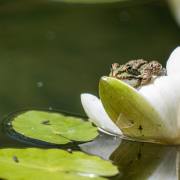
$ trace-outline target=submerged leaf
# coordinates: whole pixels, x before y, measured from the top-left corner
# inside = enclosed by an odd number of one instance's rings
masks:
[[[66,144],[74,141],[83,142],[89,141],[93,139],[98,135],[97,128],[93,126],[90,122],[85,121],[82,119],[75,117],[65,116],[59,113],[47,112],[43,111],[39,111],[31,110],[33,111],[28,111],[23,113],[16,116],[7,123],[10,125],[9,129],[13,128],[10,132],[13,130],[15,135],[17,134],[22,135],[27,142],[27,138],[38,140],[49,143],[58,144]]]
[[[163,143],[167,143],[170,141],[168,136],[168,129],[154,108],[133,88],[121,81],[114,78],[107,77],[103,77],[100,81],[99,90],[100,97],[106,111],[110,117],[115,123],[122,131],[124,135],[130,137],[139,139],[143,141],[155,141]]]
[[[0,149],[0,178],[5,179],[11,179],[15,180],[24,179],[33,180],[37,179],[37,180],[41,179],[46,180],[50,179],[57,180],[55,179],[68,180],[73,180],[77,179],[82,180],[87,180],[92,179],[97,180],[101,180],[106,179],[98,176],[112,176],[118,173],[117,167],[111,164],[111,162],[103,160],[96,156],[92,156],[81,152],[77,152],[69,153],[67,151],[56,149],[52,149],[46,150],[34,148],[22,149],[5,149]]]

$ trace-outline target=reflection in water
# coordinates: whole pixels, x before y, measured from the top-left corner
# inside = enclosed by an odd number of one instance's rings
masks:
[[[100,134],[100,136],[94,140],[95,141],[90,142],[80,145],[81,150],[88,153],[100,156],[101,157],[104,159],[109,159],[110,156],[115,149],[117,149],[121,142],[121,139],[116,137],[114,137],[104,134]]]
[[[114,178],[115,179],[120,180],[118,179],[137,180],[142,180],[146,179],[153,180],[174,180],[178,179],[179,165],[179,153],[176,147],[170,147],[154,144],[149,143],[145,143],[122,141],[122,142],[118,148],[113,152],[110,158],[119,168],[120,172],[119,176]]]
[[[152,180],[175,180],[179,179],[180,169],[180,149],[175,146],[168,146],[156,144],[148,143],[144,143],[122,140],[119,138],[114,138],[107,135],[101,134],[97,139],[91,142],[80,145],[81,150],[88,153],[92,154],[97,155],[105,159],[110,159],[114,164],[118,166],[120,172],[119,175],[110,179],[117,180],[147,180],[145,179]]]
[[[176,150],[174,149],[170,149],[172,150],[169,150],[163,158],[162,160],[153,173],[149,178],[151,180],[174,180],[178,179],[177,172],[176,173],[177,167],[177,162],[176,164],[178,156],[176,155],[180,152],[176,152]]]

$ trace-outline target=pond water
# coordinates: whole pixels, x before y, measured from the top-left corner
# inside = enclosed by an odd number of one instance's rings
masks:
[[[1,133],[1,149],[8,148],[19,148],[40,147],[44,149],[55,148],[65,149],[69,152],[76,151],[82,151],[89,154],[98,156],[106,160],[110,160],[117,166],[119,170],[119,174],[107,179],[118,180],[124,179],[131,180],[143,180],[147,179],[154,180],[175,180],[180,179],[179,175],[180,167],[180,151],[179,146],[168,146],[156,144],[148,143],[143,143],[124,140],[118,137],[111,136],[101,133],[99,135],[95,140],[75,146],[66,147],[60,146],[42,146],[42,143],[39,143],[39,145],[34,145],[27,143],[17,141],[16,142],[14,138],[12,139],[6,135]]]
[[[9,1],[0,2],[0,19],[1,23],[0,32],[0,82],[1,86],[0,91],[0,111],[1,117],[11,112],[27,108],[44,108],[63,109],[67,111],[84,114],[83,110],[80,103],[80,93],[85,92],[89,92],[97,94],[99,78],[103,75],[109,74],[109,67],[114,62],[125,62],[131,59],[142,58],[152,60],[156,59],[162,62],[164,65],[170,53],[179,43],[179,29],[165,1],[153,1],[133,3],[127,2],[121,3],[93,4],[89,5],[60,3],[60,1],[45,1],[40,0],[32,1]]]
[[[150,60],[159,60],[164,66],[170,53],[175,47],[179,45],[179,36],[180,30],[166,1],[162,0],[153,0],[146,1],[106,3],[96,4],[81,4],[65,3],[61,1],[33,0],[17,1],[6,0],[0,2],[0,85],[0,110],[1,120],[7,117],[10,113],[25,109],[46,109],[59,111],[63,110],[83,116],[85,115],[80,102],[80,94],[84,92],[98,94],[98,81],[101,76],[109,74],[109,67],[114,62],[118,62],[123,63],[131,59],[143,58]],[[81,145],[81,149],[86,152],[98,155],[106,159],[112,160],[119,168],[120,174],[112,179],[163,179],[179,179],[180,152],[178,147],[170,147],[145,143],[140,143],[130,142],[102,134],[94,141]],[[1,134],[1,147],[23,147],[29,146],[7,138]]]

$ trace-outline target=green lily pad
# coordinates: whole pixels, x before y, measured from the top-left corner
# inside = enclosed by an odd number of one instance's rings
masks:
[[[70,116],[66,116],[62,114],[58,113],[41,111],[32,110],[17,115],[7,121],[6,122],[6,131],[8,128],[8,134],[12,135],[16,138],[27,142],[36,143],[43,141],[42,142],[60,145],[63,145],[74,142],[85,142],[93,140],[98,134],[97,128],[93,126],[92,125],[91,123],[80,118]]]
[[[110,117],[121,130],[125,136],[138,139],[138,140],[165,143],[169,143],[170,141],[167,136],[167,132],[168,128],[167,128],[154,108],[148,103],[146,99],[141,96],[136,90],[122,81],[112,78],[108,77],[104,77],[100,79],[99,90],[100,97],[106,111]]]
[[[133,4],[141,3],[145,3],[153,1],[151,0],[145,0],[147,1],[141,0],[135,0],[137,1],[129,0],[55,0],[53,1],[60,2],[70,3],[85,4],[104,4],[109,3],[107,4],[114,3],[128,3],[132,4],[135,3]]]
[[[96,3],[94,4],[104,3],[108,3],[121,2],[130,1],[128,0],[57,0],[55,1],[70,3],[78,3],[89,4],[94,3],[92,4]]]
[[[67,151],[56,149],[40,149],[36,148],[18,149],[6,148],[0,150],[0,179],[10,179],[17,180],[21,179],[36,180],[47,180],[51,179],[56,180],[56,179],[61,180],[73,180],[77,179],[82,180],[90,180],[88,179],[100,180],[107,179],[102,177],[107,177],[115,175],[118,173],[117,167],[110,162],[102,159],[96,156],[92,156],[81,152],[77,152],[69,153]]]

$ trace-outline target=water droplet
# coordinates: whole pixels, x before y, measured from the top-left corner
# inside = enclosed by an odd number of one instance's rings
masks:
[[[50,106],[48,109],[51,111],[54,109]]]
[[[86,173],[77,173],[82,176],[86,176],[90,178],[94,178],[98,176],[96,174]]]
[[[66,150],[70,153],[72,153],[72,149],[70,148],[69,148]]]
[[[74,129],[70,129],[66,132],[70,133],[74,133],[76,131]]]
[[[37,87],[40,88],[44,86],[44,83],[42,81],[38,81],[40,82],[37,82]]]

